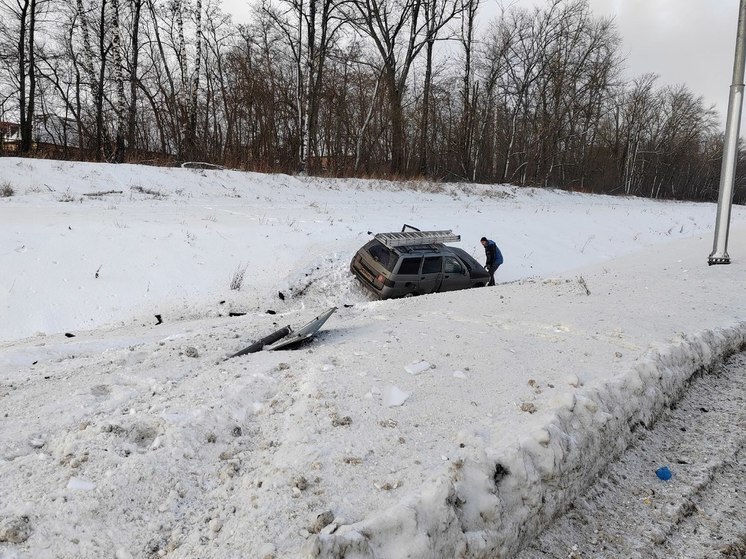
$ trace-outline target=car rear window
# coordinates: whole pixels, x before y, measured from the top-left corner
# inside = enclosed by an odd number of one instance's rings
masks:
[[[368,248],[368,252],[372,258],[378,262],[389,271],[392,271],[398,259],[398,255],[382,244],[376,241],[374,241]]]

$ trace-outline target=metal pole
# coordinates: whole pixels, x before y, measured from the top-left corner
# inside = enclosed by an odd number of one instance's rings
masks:
[[[734,186],[740,122],[743,102],[744,84],[744,63],[746,59],[746,0],[740,0],[739,14],[733,73],[733,80],[730,90],[724,142],[724,148],[719,189],[719,193],[713,250],[708,259],[708,264],[730,264],[730,258],[727,252],[727,246]]]

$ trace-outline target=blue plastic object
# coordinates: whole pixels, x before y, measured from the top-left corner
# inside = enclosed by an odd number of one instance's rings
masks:
[[[667,466],[663,466],[655,471],[656,474],[658,478],[665,481],[671,479],[672,475],[672,473],[668,467]]]

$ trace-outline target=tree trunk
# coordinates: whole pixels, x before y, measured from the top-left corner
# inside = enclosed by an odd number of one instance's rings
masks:
[[[307,136],[306,120],[308,96],[307,95],[308,88],[303,76],[303,22],[304,18],[303,5],[303,0],[299,0],[298,7],[298,32],[296,66],[297,79],[296,88],[296,108],[298,120],[298,136],[297,169],[299,173],[306,173],[307,155],[306,146]],[[308,60],[306,67],[307,79],[312,80],[311,58],[311,54],[310,46],[312,33],[309,21],[308,32],[309,39]],[[315,0],[310,0],[310,4],[315,15]]]
[[[102,0],[100,13],[101,19],[99,30],[99,51],[100,61],[99,72],[95,89],[96,136],[95,147],[97,160],[101,160],[102,156],[107,155],[103,152],[108,151],[108,132],[104,131],[103,97],[106,62],[108,50],[106,43],[106,10],[107,0]]]
[[[19,22],[20,26],[19,33],[18,49],[19,91],[20,129],[21,137],[20,150],[21,154],[27,153],[31,148],[31,117],[27,114],[26,71],[26,39],[28,28],[28,22],[27,21],[30,4],[29,0],[24,0],[20,7]]]
[[[188,158],[195,158],[197,149],[196,142],[198,95],[200,80],[202,33],[201,20],[202,0],[197,0],[195,8],[196,22],[196,43],[195,62],[190,85],[190,101],[187,133],[185,142],[186,154]]]
[[[421,174],[426,177],[429,175],[428,163],[429,161],[429,153],[428,144],[430,113],[430,96],[432,76],[432,56],[434,40],[428,40],[426,47],[426,65],[423,90],[422,121],[420,132],[420,162],[419,169]]]
[[[474,32],[475,20],[479,4],[479,0],[465,0],[463,4],[463,10],[465,14],[462,20],[461,41],[464,48],[464,72],[462,78],[462,110],[460,130],[458,134],[460,165],[465,175],[469,176],[469,169],[471,157],[471,146],[472,138],[471,134],[474,106],[471,99],[472,79],[473,70],[472,65],[472,59],[474,44]]]
[[[29,153],[33,146],[34,121],[35,115],[36,85],[35,34],[37,4],[36,0],[24,0],[20,7],[19,17],[20,29],[18,46],[19,60],[19,83],[20,131],[21,139],[19,148],[21,154]]]
[[[116,163],[123,163],[126,149],[124,136],[125,132],[125,102],[123,72],[123,65],[121,51],[121,32],[119,20],[119,0],[112,0],[111,6],[112,10],[112,25],[114,58],[116,90],[116,100],[115,104],[116,118],[115,146],[112,160]]]
[[[377,77],[375,88],[371,97],[371,103],[362,126],[361,127],[356,142],[356,157],[353,171],[358,172],[362,155],[362,144],[365,132],[372,118],[375,106],[375,102],[381,82],[382,77],[379,73],[378,79]]]
[[[130,70],[130,102],[128,112],[127,141],[127,147],[131,150],[135,147],[136,143],[137,94],[138,90],[139,41],[139,31],[142,3],[143,0],[133,0],[133,16],[131,38],[132,59]]]
[[[405,153],[404,123],[403,108],[403,91],[400,89],[392,70],[388,71],[389,98],[390,100],[391,142],[391,157],[390,170],[393,175],[400,176],[404,173]]]

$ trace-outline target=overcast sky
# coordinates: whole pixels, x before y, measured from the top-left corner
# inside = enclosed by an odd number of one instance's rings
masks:
[[[648,72],[660,74],[660,82],[667,84],[686,84],[695,94],[702,95],[708,104],[715,104],[720,114],[721,126],[724,126],[730,86],[732,82],[734,55],[738,16],[739,0],[590,0],[591,9],[598,16],[613,16],[623,40],[622,48],[627,62],[627,74],[632,77]]]
[[[627,62],[627,76],[632,77],[651,72],[660,75],[659,85],[686,84],[693,93],[703,96],[707,105],[715,105],[720,115],[720,124],[724,127],[730,86],[732,78],[739,0],[589,0],[592,12],[599,16],[613,16],[623,40],[622,49]],[[528,7],[532,5],[543,4],[544,0],[483,0],[483,17],[487,20],[497,13],[498,2]],[[247,22],[249,0],[224,0],[225,9],[239,22]]]

